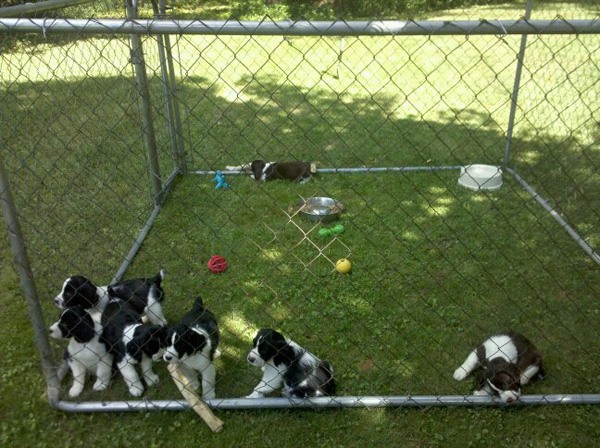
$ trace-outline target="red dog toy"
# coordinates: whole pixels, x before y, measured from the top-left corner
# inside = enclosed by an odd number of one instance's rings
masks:
[[[212,272],[216,274],[220,273],[224,271],[228,268],[228,264],[226,260],[221,256],[219,255],[213,255],[208,262],[208,267]]]

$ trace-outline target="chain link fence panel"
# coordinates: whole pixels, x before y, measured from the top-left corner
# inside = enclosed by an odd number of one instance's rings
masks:
[[[452,22],[433,29],[425,22],[407,22],[422,31],[417,35],[357,35],[327,32],[328,27],[352,28],[354,22],[261,22],[281,28],[279,35],[260,35],[243,22],[178,22],[178,32],[158,34],[140,19],[143,66],[124,27],[88,34],[92,26],[113,27],[108,21],[60,22],[73,30],[56,32],[50,20],[35,34],[20,34],[20,25],[0,20],[1,140],[4,158],[46,328],[61,314],[52,303],[67,277],[80,273],[102,286],[122,278],[150,277],[165,268],[163,311],[170,325],[177,323],[200,294],[219,322],[221,337],[214,407],[346,406],[496,404],[500,401],[471,396],[473,385],[455,381],[452,373],[487,335],[512,329],[524,333],[542,351],[548,379],[524,387],[523,403],[593,402],[597,399],[598,347],[599,144],[598,60],[600,44],[592,22],[559,19],[527,25],[538,28],[525,39],[519,90],[514,89],[522,35],[512,34],[509,22]],[[334,366],[338,397],[308,401],[237,399],[250,394],[262,375],[246,361],[257,330],[273,327]],[[66,399],[68,377],[63,386],[64,410],[178,409],[185,407],[163,361],[154,367],[162,382],[145,390],[145,401],[136,401],[117,374],[107,391],[93,391],[89,385],[75,401]],[[308,183],[258,181],[226,167],[255,161],[312,161],[319,170]],[[460,167],[481,163],[502,169],[502,188],[474,191],[459,185]],[[309,197],[331,197],[345,205],[339,221],[328,225],[304,219],[297,205]],[[215,276],[206,265],[216,253],[228,260],[228,270]],[[353,270],[343,276],[334,269],[339,259],[351,260]],[[65,343],[52,343],[53,363],[59,365]],[[222,169],[230,188],[216,188],[215,171]],[[136,76],[135,64],[146,69],[146,87]],[[199,25],[212,29],[199,35],[190,30]],[[547,32],[551,26],[563,26],[558,34]],[[313,31],[288,32],[296,25]]]

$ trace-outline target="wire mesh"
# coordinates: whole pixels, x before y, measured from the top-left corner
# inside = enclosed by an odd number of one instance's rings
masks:
[[[520,35],[321,36],[171,35],[174,97],[180,109],[182,143],[176,143],[169,123],[173,116],[156,35],[142,36],[161,184],[172,189],[156,207],[140,109],[140,90],[136,88],[130,43],[126,35],[89,35],[83,30],[67,34],[21,35],[2,29],[0,136],[6,164],[48,327],[59,317],[53,302],[67,277],[78,273],[107,286],[126,258],[125,278],[149,277],[166,268],[164,312],[170,325],[178,322],[199,294],[218,319],[221,337],[214,406],[252,407],[248,399],[226,404],[221,399],[249,396],[262,375],[246,361],[258,328],[275,328],[333,366],[340,398],[323,399],[322,405],[490,404],[490,400],[470,396],[471,386],[455,381],[452,373],[487,335],[514,329],[526,334],[543,353],[548,379],[524,387],[524,403],[560,403],[555,394],[597,394],[598,267],[517,181],[522,177],[597,253],[599,244],[598,131],[599,34],[580,34],[575,23],[571,35],[533,34],[528,37],[513,133],[513,148],[499,191],[471,191],[458,185],[459,167],[475,163],[502,166],[520,39]],[[257,182],[245,174],[227,174],[228,189],[215,189],[214,172],[257,159],[270,161],[307,160],[335,173],[318,172],[310,182]],[[343,202],[342,233],[319,234],[326,225],[304,219],[296,206],[303,199],[324,196]],[[152,409],[148,402],[134,402],[126,384],[117,376],[105,391],[94,391],[88,384],[75,403],[109,402],[103,409]],[[146,389],[144,397],[166,409],[185,407],[162,362],[154,366],[162,382]],[[215,276],[206,265],[215,253],[226,257],[230,268]],[[128,252],[142,228],[149,232],[134,260]],[[341,168],[383,168],[399,169],[365,174],[334,172]],[[343,276],[334,269],[338,259],[350,259],[353,271]],[[65,343],[55,343],[58,366]]]

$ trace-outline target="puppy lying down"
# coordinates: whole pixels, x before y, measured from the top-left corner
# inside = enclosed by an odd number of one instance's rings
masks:
[[[284,180],[304,182],[310,180],[311,176],[316,173],[316,164],[303,161],[279,162],[269,162],[262,160],[255,160],[251,163],[239,166],[226,166],[227,170],[235,171],[237,170],[250,172],[252,177],[258,181]]]

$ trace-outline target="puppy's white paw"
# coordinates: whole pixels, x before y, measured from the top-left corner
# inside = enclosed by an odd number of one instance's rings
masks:
[[[97,379],[93,386],[93,389],[96,391],[101,391],[105,390],[108,386],[109,385],[108,382],[105,382],[99,379]]]
[[[214,390],[214,389],[210,391],[204,394],[203,393],[202,399],[205,400],[211,400],[216,398],[216,394]]]
[[[486,396],[491,394],[487,391],[488,390],[482,388],[483,389],[475,390],[473,393],[473,395],[478,396]]]
[[[144,391],[144,389],[142,385],[140,384],[138,385],[134,385],[129,388],[129,391],[132,396],[136,396],[137,397],[142,395]]]
[[[81,394],[83,390],[83,386],[79,384],[75,384],[70,388],[69,392],[69,396],[73,398],[76,397],[77,397]]]
[[[264,394],[263,394],[259,392],[254,391],[249,395],[244,398],[249,398],[253,399],[260,398],[264,398]]]
[[[160,379],[158,375],[156,374],[146,373],[144,377],[145,381],[148,386],[153,386],[159,383]]]
[[[456,369],[453,375],[454,379],[458,381],[461,381],[465,379],[468,375],[466,371],[466,370],[461,367],[457,368],[459,369]]]

